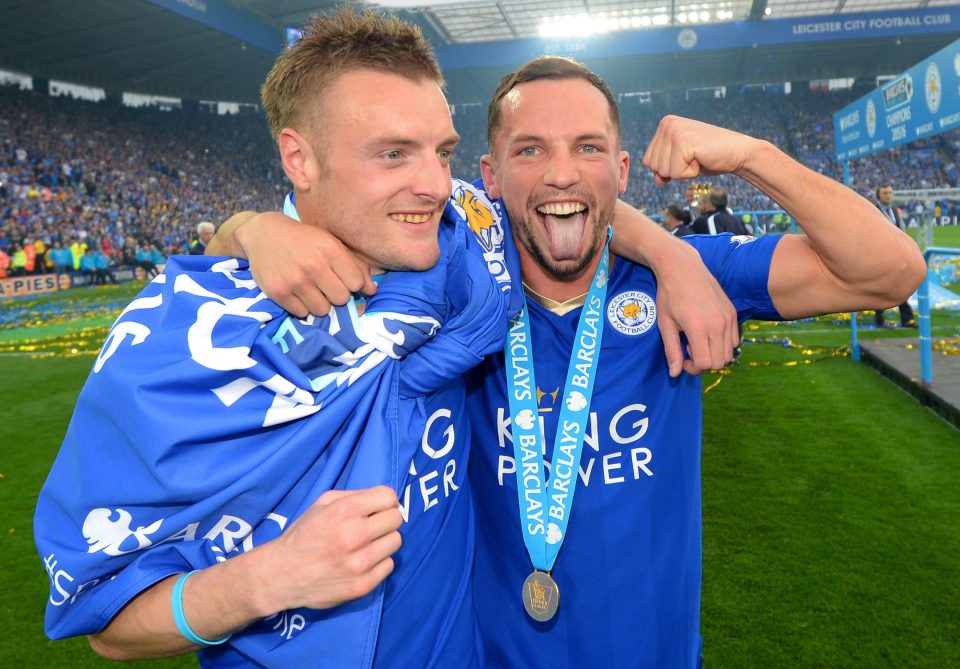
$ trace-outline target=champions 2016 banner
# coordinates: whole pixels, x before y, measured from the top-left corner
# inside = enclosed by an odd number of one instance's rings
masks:
[[[45,630],[54,638],[98,632],[134,595],[169,575],[210,566],[275,538],[326,490],[363,488],[383,484],[398,489],[426,420],[417,413],[423,396],[459,377],[487,354],[501,349],[515,295],[502,248],[504,234],[498,218],[487,225],[479,214],[481,194],[466,183],[454,183],[461,196],[448,204],[440,230],[440,262],[428,272],[388,272],[362,315],[352,302],[324,317],[292,318],[260,292],[243,261],[191,256],[171,257],[165,270],[122,312],[110,331],[82,391],[60,452],[39,497],[34,525],[37,547],[51,579]],[[203,652],[205,665],[222,666],[242,657],[272,666],[317,666],[318,648],[331,660],[325,666],[368,666],[376,644],[383,585],[370,595],[332,610],[298,610],[298,634],[279,634],[291,612],[282,612],[235,634],[228,644]]]
[[[957,40],[887,83],[834,114],[835,147],[837,161],[844,161],[878,152],[960,126],[960,40]]]

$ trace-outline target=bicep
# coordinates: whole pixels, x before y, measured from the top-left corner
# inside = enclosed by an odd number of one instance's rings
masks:
[[[775,306],[780,314],[787,320],[829,313],[834,313],[855,309],[864,298],[829,271],[806,237],[801,235],[784,235],[773,252],[768,281],[768,290]]]

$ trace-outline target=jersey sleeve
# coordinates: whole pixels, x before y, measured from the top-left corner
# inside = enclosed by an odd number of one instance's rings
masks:
[[[491,201],[481,186],[454,179],[451,197],[444,211],[442,233],[449,236],[446,259],[442,263],[446,273],[432,276],[430,282],[442,282],[445,299],[444,324],[436,336],[404,360],[401,366],[401,396],[416,396],[437,388],[453,369],[462,374],[480,363],[486,355],[502,350],[509,319],[519,311],[522,296],[518,258],[506,220],[498,201]],[[430,289],[429,282],[419,289]]]
[[[752,318],[777,321],[784,320],[774,306],[768,287],[770,269],[773,253],[782,236],[778,234],[768,234],[758,238],[723,233],[716,235],[690,235],[682,239],[696,248],[705,264],[718,280],[737,310],[738,318],[741,322]]]

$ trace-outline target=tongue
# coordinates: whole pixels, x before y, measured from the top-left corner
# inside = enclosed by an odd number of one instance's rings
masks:
[[[585,218],[584,211],[570,216],[562,217],[550,215],[544,215],[544,223],[550,245],[551,256],[556,260],[578,259],[583,251],[581,244],[583,237]]]

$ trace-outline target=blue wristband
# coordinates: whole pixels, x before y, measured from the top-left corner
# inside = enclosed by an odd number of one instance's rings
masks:
[[[175,623],[181,635],[193,644],[204,646],[213,646],[222,644],[228,640],[232,635],[229,634],[217,640],[207,640],[197,635],[190,627],[185,618],[182,605],[182,591],[185,583],[189,577],[199,570],[195,570],[181,575],[177,580],[172,591],[172,610]]]

